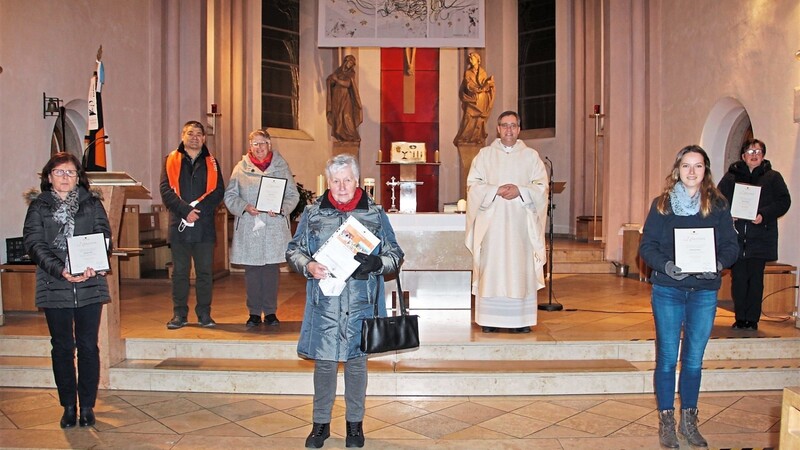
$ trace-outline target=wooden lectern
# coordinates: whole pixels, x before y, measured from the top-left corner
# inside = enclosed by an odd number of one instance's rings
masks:
[[[98,344],[100,351],[100,379],[99,388],[109,388],[109,369],[125,359],[125,341],[121,337],[120,314],[119,281],[120,277],[119,262],[119,256],[126,256],[124,252],[113,251],[113,247],[119,242],[123,208],[126,199],[151,199],[150,192],[137,181],[124,172],[87,172],[91,188],[100,191],[103,197],[102,202],[108,216],[112,237],[111,273],[107,277],[110,299],[103,309],[98,338]]]

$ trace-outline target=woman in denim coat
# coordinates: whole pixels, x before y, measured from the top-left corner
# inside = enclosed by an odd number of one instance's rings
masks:
[[[330,434],[331,409],[336,395],[338,362],[344,362],[345,395],[347,428],[346,447],[362,447],[364,443],[362,424],[364,414],[367,380],[367,355],[360,350],[362,321],[366,318],[372,317],[376,302],[383,298],[383,275],[397,272],[402,262],[403,254],[396,241],[394,232],[383,209],[372,201],[363,189],[358,187],[359,168],[353,155],[341,154],[328,161],[326,171],[329,189],[312,205],[306,207],[293,240],[289,244],[285,257],[291,267],[308,278],[305,310],[298,345],[298,352],[302,357],[315,360],[313,428],[305,443],[307,448],[321,448]],[[381,240],[370,256],[359,252],[355,258],[361,264],[346,282],[340,295],[324,295],[319,282],[329,276],[328,268],[314,260],[313,255],[351,215]]]

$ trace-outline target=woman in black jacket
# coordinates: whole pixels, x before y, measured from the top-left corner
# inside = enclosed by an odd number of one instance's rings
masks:
[[[98,342],[98,332],[103,303],[110,299],[104,272],[97,272],[92,268],[87,268],[79,275],[70,275],[67,259],[67,238],[101,232],[108,240],[111,236],[109,222],[101,201],[95,193],[89,191],[88,178],[78,159],[71,154],[62,152],[52,156],[41,171],[41,193],[32,191],[27,194],[29,205],[24,225],[23,236],[25,250],[36,265],[36,306],[44,309],[52,344],[52,365],[60,403],[65,408],[60,423],[61,428],[74,427],[77,421],[77,400],[80,400],[80,426],[90,426],[95,424],[94,408],[96,399],[100,372]],[[78,378],[76,374],[74,359],[76,346],[78,359]]]
[[[771,163],[765,159],[766,147],[762,140],[750,139],[743,144],[740,151],[741,160],[733,162],[717,187],[728,200],[732,201],[736,182],[757,186],[761,188],[755,220],[734,219],[740,248],[738,261],[731,267],[731,288],[734,304],[735,316],[734,329],[757,330],[762,308],[765,264],[778,259],[778,231],[777,220],[787,212],[791,203],[790,193],[785,182],[780,173],[772,169]]]

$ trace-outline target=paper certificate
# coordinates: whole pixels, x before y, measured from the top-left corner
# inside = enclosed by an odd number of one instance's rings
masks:
[[[344,281],[353,274],[360,263],[353,258],[356,253],[363,253],[370,254],[378,245],[380,240],[354,217],[350,216],[319,249],[313,256],[315,261],[327,267],[329,274],[338,280],[338,287],[344,288]],[[326,295],[337,295],[341,292],[340,288],[337,293],[326,293]],[[329,280],[325,286],[332,284]]]
[[[736,183],[734,189],[733,197],[731,201],[731,215],[734,217],[749,220],[753,220],[757,217],[760,195],[761,191],[761,187],[742,183]]]
[[[683,273],[692,273],[717,272],[714,229],[712,228],[676,228],[674,231],[675,253],[675,265],[680,268]]]
[[[287,179],[266,176],[262,176],[260,183],[258,195],[255,206],[258,211],[267,212],[281,213],[282,204],[287,183]]]
[[[71,275],[80,275],[88,268],[92,268],[97,272],[110,271],[110,266],[107,252],[106,239],[102,233],[94,233],[92,234],[74,236],[67,239],[67,247],[69,266],[69,271]]]

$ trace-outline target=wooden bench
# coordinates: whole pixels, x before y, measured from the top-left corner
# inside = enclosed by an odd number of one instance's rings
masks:
[[[797,285],[797,267],[791,265],[778,262],[768,262],[765,269],[764,280],[764,285],[762,309],[764,313],[771,314],[791,315],[791,313],[797,311],[796,301],[797,295],[797,289],[793,287]],[[717,297],[722,300],[728,300],[732,299],[730,270],[724,270],[722,273],[722,285]]]
[[[138,249],[140,252],[133,252],[126,257],[120,259],[120,278],[136,279],[141,278],[143,274],[157,270],[166,270],[166,265],[170,260],[170,254],[167,241],[168,233],[168,213],[163,205],[152,205],[152,212],[142,213],[139,205],[124,205],[121,226],[119,247],[127,249]]]

